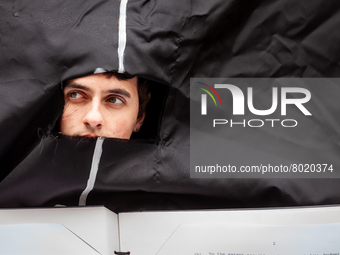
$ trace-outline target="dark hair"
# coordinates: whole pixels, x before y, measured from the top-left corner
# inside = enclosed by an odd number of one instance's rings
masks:
[[[149,101],[151,97],[151,95],[149,91],[147,80],[143,78],[137,76],[137,87],[139,99],[139,109],[137,119],[141,117],[144,113],[146,109],[146,106]],[[114,76],[119,80],[126,80],[134,78],[135,76],[130,74],[122,73],[118,73],[110,71],[108,72],[103,73],[108,79],[112,78]]]

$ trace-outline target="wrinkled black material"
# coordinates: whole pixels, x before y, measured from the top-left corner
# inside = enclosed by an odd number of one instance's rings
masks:
[[[152,114],[162,114],[157,136],[152,139],[124,141],[106,138],[94,190],[89,194],[88,204],[103,204],[115,211],[128,211],[133,210],[246,207],[331,204],[340,203],[340,179],[255,179],[251,180],[221,179],[189,179],[189,77],[340,77],[340,39],[338,31],[340,21],[338,0],[320,1],[301,1],[287,0],[271,1],[247,0],[223,1],[172,1],[129,1],[127,7],[127,42],[124,60],[126,72],[147,78],[170,90],[160,89],[162,95],[167,95],[165,105]],[[59,83],[66,79],[92,73],[98,66],[110,70],[118,70],[118,35],[119,1],[96,0],[92,1],[19,1],[0,3],[0,128],[1,135],[0,152],[1,177],[0,190],[0,207],[52,206],[56,204],[77,205],[80,194],[85,189],[91,162],[95,140],[64,137],[48,133],[62,113],[63,101]],[[337,135],[334,139],[339,139],[339,130],[334,130]]]

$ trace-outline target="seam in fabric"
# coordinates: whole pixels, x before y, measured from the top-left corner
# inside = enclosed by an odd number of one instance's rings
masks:
[[[86,187],[80,196],[79,201],[79,206],[86,206],[86,203],[87,197],[91,190],[93,189],[95,182],[99,166],[101,156],[102,152],[102,145],[105,139],[106,138],[100,137],[99,137],[96,142],[95,148],[92,160],[91,168],[89,178],[87,182],[87,186]]]
[[[126,14],[127,4],[128,0],[121,0],[120,7],[119,23],[118,40],[118,54],[119,66],[118,71],[119,73],[123,73],[125,72],[124,63],[124,53],[126,45]]]

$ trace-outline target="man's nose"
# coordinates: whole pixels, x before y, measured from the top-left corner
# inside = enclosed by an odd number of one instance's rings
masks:
[[[90,106],[90,108],[86,115],[84,117],[83,122],[86,127],[91,129],[93,130],[102,128],[104,122],[100,107],[100,103],[96,102],[92,102],[92,103]]]

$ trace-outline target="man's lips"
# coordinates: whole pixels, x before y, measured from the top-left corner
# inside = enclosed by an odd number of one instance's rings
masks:
[[[100,137],[98,135],[92,134],[87,134],[85,135],[81,135],[81,137],[89,137],[93,138],[96,137]]]

